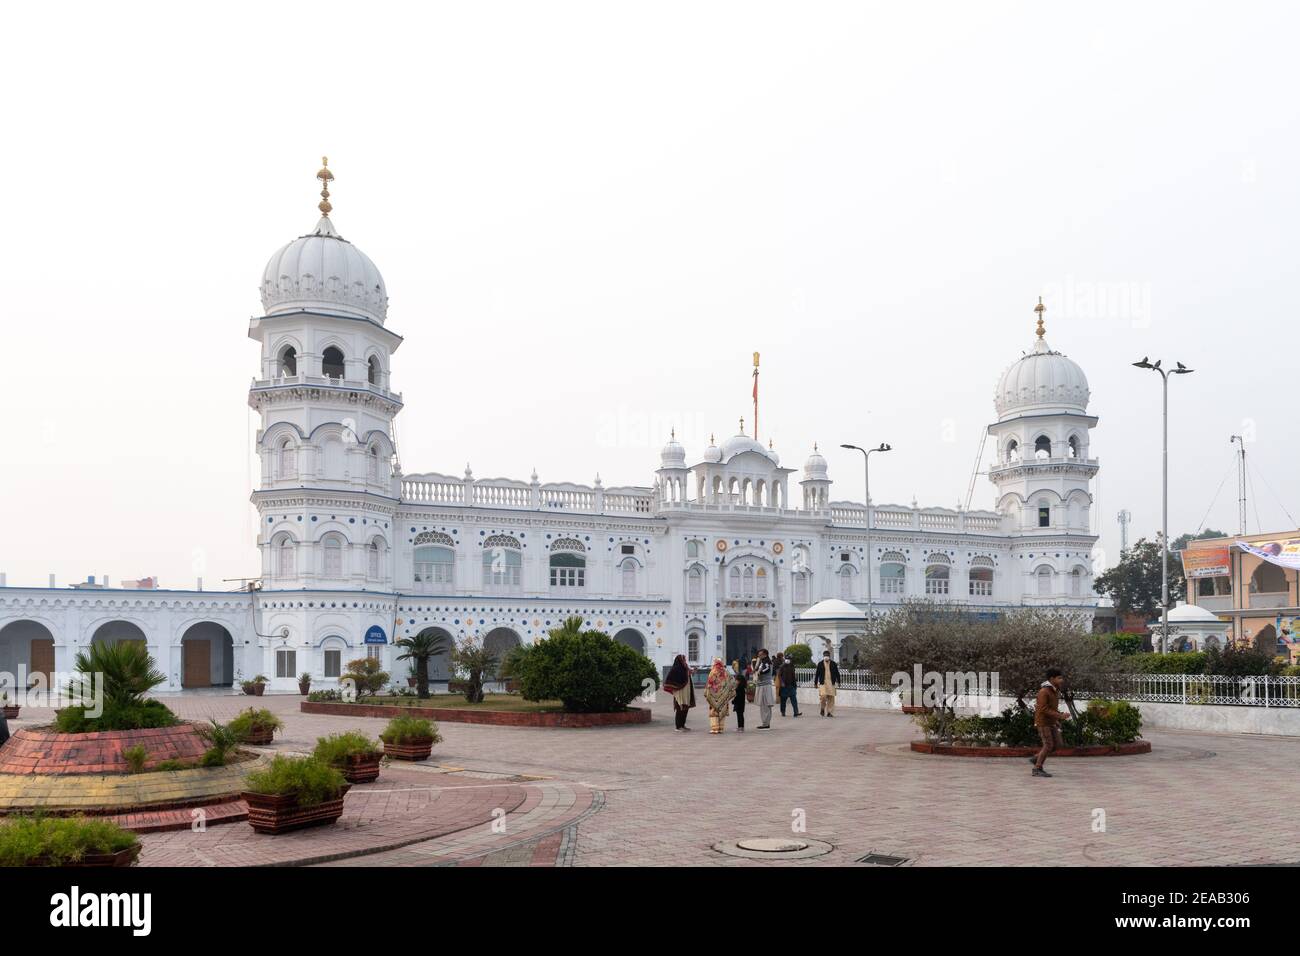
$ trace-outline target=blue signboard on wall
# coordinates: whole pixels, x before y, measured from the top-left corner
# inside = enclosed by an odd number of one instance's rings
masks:
[[[364,643],[368,645],[383,644],[387,643],[386,633],[382,627],[376,625],[369,628],[364,637]]]

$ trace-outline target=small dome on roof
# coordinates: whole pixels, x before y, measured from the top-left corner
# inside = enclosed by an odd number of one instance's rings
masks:
[[[814,620],[843,619],[866,620],[866,613],[848,602],[838,599],[827,599],[813,605],[799,615],[799,620]]]
[[[826,480],[828,476],[828,465],[826,460],[820,453],[815,444],[813,453],[806,460],[803,468],[805,480]]]

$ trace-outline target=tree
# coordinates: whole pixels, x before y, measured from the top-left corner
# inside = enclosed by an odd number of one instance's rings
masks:
[[[452,662],[463,676],[465,687],[464,693],[468,702],[473,703],[482,702],[484,698],[483,683],[492,678],[498,662],[497,656],[491,652],[477,639],[471,637],[461,640],[451,653]]]
[[[1145,620],[1152,620],[1159,616],[1161,593],[1161,550],[1159,544],[1142,538],[1122,554],[1120,562],[1096,578],[1094,588],[1098,593],[1109,596],[1120,614],[1142,615]],[[1186,582],[1178,555],[1174,553],[1168,557],[1168,585],[1169,607],[1186,598]]]
[[[1188,545],[1191,541],[1227,537],[1226,533],[1216,530],[1210,529],[1195,534],[1189,533],[1185,533],[1173,540],[1172,552],[1178,552],[1186,549]]]
[[[652,661],[601,631],[583,631],[581,617],[571,617],[515,662],[515,670],[523,697],[528,700],[560,700],[568,712],[612,712],[624,710],[633,699],[648,689],[659,687],[659,675]]]
[[[411,637],[401,639],[395,642],[396,646],[402,648],[404,652],[396,660],[410,660],[414,662],[417,685],[417,696],[422,699],[429,697],[429,684],[428,663],[430,659],[447,652],[452,648],[446,635],[431,629],[426,629]]]
[[[389,681],[389,674],[381,669],[382,665],[379,659],[367,657],[351,661],[346,664],[344,677],[354,680],[358,699],[368,696],[373,696],[386,687]]]

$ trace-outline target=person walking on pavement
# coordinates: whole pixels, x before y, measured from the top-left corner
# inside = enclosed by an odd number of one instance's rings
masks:
[[[772,662],[766,649],[759,649],[754,675],[754,679],[756,687],[756,702],[759,706],[760,724],[757,729],[770,729],[770,724],[775,697],[773,686],[774,676]]]
[[[691,670],[684,655],[678,654],[664,681],[663,689],[673,697],[675,724],[675,732],[689,732],[690,728],[686,726],[686,720],[690,708],[695,705],[695,698],[691,676]]]
[[[709,708],[710,734],[722,734],[725,728],[725,719],[729,714],[735,691],[736,683],[734,678],[727,670],[721,658],[714,658],[705,686],[705,697]]]
[[[733,662],[733,677],[736,683],[735,693],[733,703],[733,709],[737,719],[737,731],[743,733],[745,728],[744,723],[745,708],[747,701],[747,694],[750,690],[749,686],[750,682],[749,672],[741,666],[741,662],[738,660]]]
[[[799,709],[797,697],[797,681],[796,668],[792,658],[787,657],[782,660],[778,670],[780,681],[780,708],[782,716],[785,716],[787,699],[790,702],[794,718],[801,716]],[[777,658],[781,660],[781,654]]]
[[[823,659],[818,663],[814,679],[814,683],[818,690],[821,716],[834,718],[834,708],[837,688],[840,682],[840,676],[838,664],[832,659],[830,651],[826,650],[823,655]]]
[[[1042,746],[1036,756],[1031,759],[1034,765],[1031,775],[1038,777],[1052,777],[1044,768],[1044,763],[1050,753],[1063,745],[1060,723],[1070,716],[1059,710],[1060,689],[1065,679],[1060,669],[1051,668],[1046,671],[1046,678],[1040,686],[1035,704],[1034,717],[1035,726],[1038,731]]]

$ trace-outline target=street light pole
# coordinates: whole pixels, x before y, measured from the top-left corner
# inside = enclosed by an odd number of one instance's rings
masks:
[[[865,575],[867,582],[866,599],[868,620],[872,617],[873,594],[873,583],[871,569],[871,502],[869,488],[869,457],[871,453],[892,451],[892,446],[882,442],[877,448],[866,449],[850,444],[841,444],[842,448],[862,451],[864,458],[864,493],[865,497],[866,553]]]
[[[1132,363],[1135,367],[1152,370],[1159,373],[1162,378],[1163,405],[1162,442],[1162,514],[1161,559],[1162,584],[1161,599],[1161,651],[1168,650],[1168,557],[1169,547],[1168,524],[1168,394],[1169,374],[1189,374],[1195,370],[1187,368],[1180,362],[1176,362],[1176,368],[1168,372],[1161,368],[1162,360],[1151,363],[1145,355],[1141,361]]]

